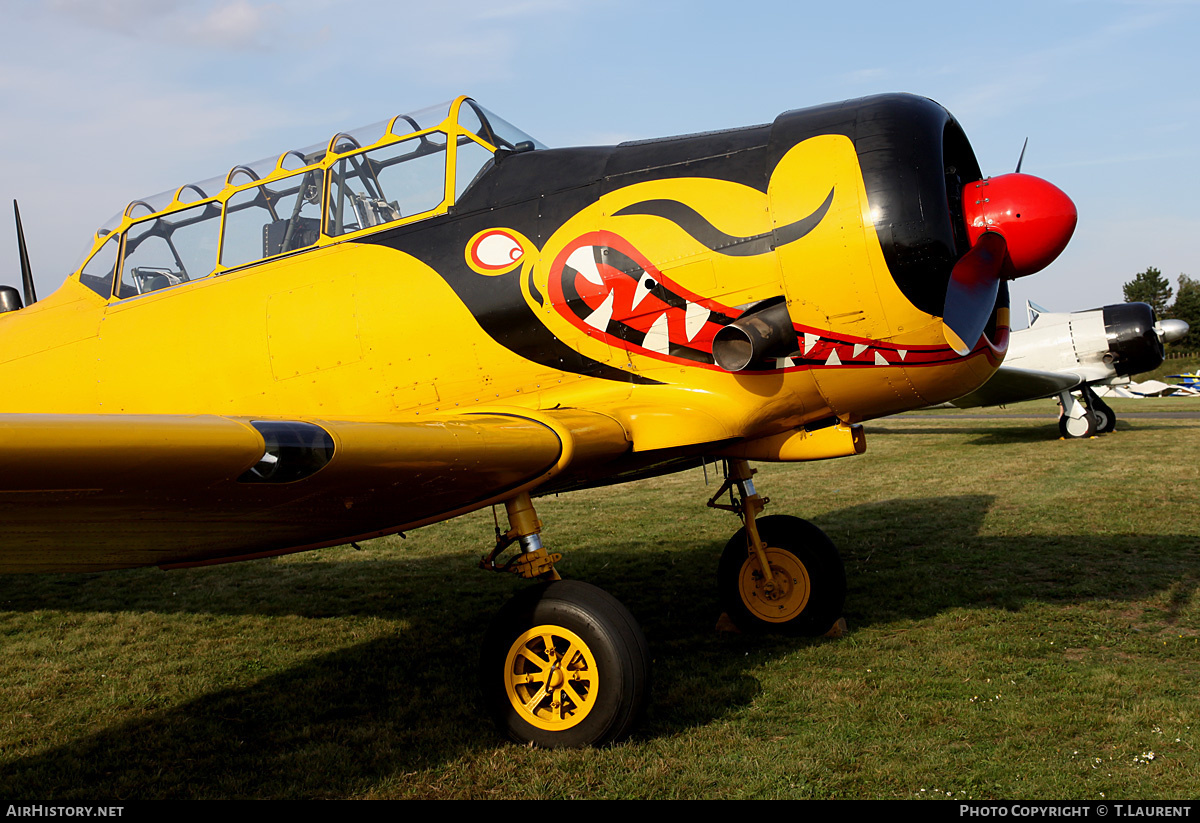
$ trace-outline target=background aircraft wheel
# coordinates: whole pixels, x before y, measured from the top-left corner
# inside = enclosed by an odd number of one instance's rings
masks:
[[[1115,430],[1116,417],[1112,409],[1097,396],[1093,394],[1090,405],[1092,413],[1096,420],[1096,433],[1110,433]]]
[[[777,588],[771,596],[767,594],[757,558],[749,554],[745,529],[739,530],[727,544],[720,560],[718,574],[722,606],[738,628],[745,632],[774,632],[792,635],[818,636],[827,632],[842,613],[846,590],[844,567],[836,548],[823,531],[808,521],[791,516],[777,515],[757,519],[757,525]]]
[[[556,581],[528,588],[509,601],[495,618],[487,634],[481,658],[480,683],[484,699],[503,733],[515,741],[550,748],[600,746],[628,737],[643,712],[649,691],[649,655],[645,639],[634,619],[620,602],[599,588],[580,581]]]
[[[1078,418],[1071,418],[1064,415],[1059,420],[1060,436],[1068,439],[1090,437],[1096,433],[1095,417],[1089,412]]]

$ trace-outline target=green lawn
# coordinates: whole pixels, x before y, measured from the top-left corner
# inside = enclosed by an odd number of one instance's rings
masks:
[[[1000,418],[1017,415],[1025,416],[1034,415],[1042,416],[1055,425],[1059,414],[1057,400],[1053,398],[1042,398],[1003,406],[977,407],[964,409],[950,408],[929,408],[903,413],[907,416],[921,416],[944,417],[948,415],[959,415],[968,417],[986,415]],[[1103,400],[1116,412],[1119,426],[1125,413],[1200,412],[1200,397],[1166,397],[1132,398],[1108,397]]]
[[[712,490],[701,471],[539,501],[547,544],[566,555],[559,570],[602,586],[623,601],[643,624],[654,659],[654,693],[648,720],[628,744],[604,750],[546,752],[503,744],[479,712],[475,690],[477,648],[490,616],[523,582],[473,568],[492,540],[491,511],[362,546],[199,570],[0,577],[0,798],[10,801],[96,802],[145,798],[659,797],[902,798],[1193,798],[1200,794],[1200,532],[1197,452],[1200,420],[1121,418],[1116,434],[1082,441],[1059,441],[1052,407],[1044,420],[964,419],[909,415],[869,424],[866,455],[803,465],[764,465],[755,481],[775,512],[814,519],[843,549],[849,583],[846,637],[838,641],[753,638],[716,632],[715,569],[736,518],[703,507]]]

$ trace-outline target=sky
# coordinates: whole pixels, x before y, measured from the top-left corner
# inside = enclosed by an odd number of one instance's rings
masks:
[[[0,195],[19,201],[39,296],[50,293],[78,263],[93,230],[131,201],[225,173],[230,167],[327,140],[332,135],[465,94],[550,146],[592,145],[770,122],[783,111],[884,92],[904,91],[928,96],[950,109],[968,134],[985,175],[1012,172],[1026,137],[1030,141],[1022,170],[1053,181],[1076,201],[1080,221],[1071,244],[1050,269],[1013,283],[1014,321],[1021,327],[1027,298],[1055,311],[1075,311],[1123,300],[1121,285],[1151,265],[1174,281],[1181,272],[1199,278],[1200,219],[1192,203],[1200,189],[1200,0],[1011,0],[1002,4],[951,2],[723,2],[668,0],[456,0],[449,2],[294,0],[0,0],[6,20],[0,61]],[[0,283],[21,284],[14,229],[0,228]]]

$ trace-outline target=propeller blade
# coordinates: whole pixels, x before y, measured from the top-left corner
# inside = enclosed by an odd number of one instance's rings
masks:
[[[978,238],[972,247],[954,266],[948,287],[943,315],[945,338],[958,355],[967,355],[982,335],[995,306],[1007,252],[1007,244],[1003,236],[995,232],[985,231]]]
[[[1026,137],[1016,166],[1015,173],[1020,173],[1023,160],[1028,143],[1028,137]]]
[[[27,250],[17,200],[13,200],[20,261],[26,307],[36,302],[36,293]]]

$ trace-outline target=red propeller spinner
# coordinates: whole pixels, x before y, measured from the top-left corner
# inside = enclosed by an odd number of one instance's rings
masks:
[[[1069,241],[1077,222],[1077,211],[1071,199],[1053,184],[1032,175],[1011,173],[966,184],[963,190],[963,210],[971,248],[956,264],[951,275],[943,316],[947,341],[961,356],[969,353],[982,335],[993,309],[1002,279],[1014,279],[1040,271],[1057,258]]]

